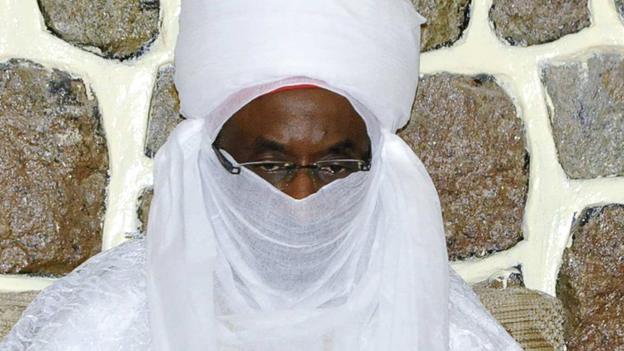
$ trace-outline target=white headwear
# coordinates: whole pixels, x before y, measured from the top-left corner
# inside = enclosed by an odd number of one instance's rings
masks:
[[[183,0],[176,57],[176,84],[180,93],[182,112],[188,119],[180,124],[156,156],[155,189],[147,235],[147,287],[153,350],[245,350],[249,351],[316,350],[436,351],[448,349],[448,268],[440,205],[435,189],[421,162],[394,132],[408,120],[418,78],[420,25],[423,20],[407,0]],[[366,122],[373,149],[372,171],[356,173],[330,184],[302,200],[293,200],[244,167],[240,175],[231,175],[219,163],[210,145],[226,119],[255,98],[279,87],[304,83],[316,85],[345,96]]]

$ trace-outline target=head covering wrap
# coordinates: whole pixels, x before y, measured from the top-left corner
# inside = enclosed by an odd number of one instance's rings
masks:
[[[435,351],[448,349],[448,267],[439,199],[422,163],[394,131],[408,121],[418,79],[420,26],[424,20],[407,0],[183,0],[176,54],[176,84],[180,94],[182,112],[188,119],[179,125],[156,156],[153,199],[147,236],[147,290],[152,350],[232,350],[260,351],[303,350]],[[222,125],[240,108],[264,93],[303,84],[321,87],[346,97],[366,123],[372,147],[372,169],[335,181],[300,201],[289,197],[244,167],[239,175],[231,175],[219,163],[211,146]]]
[[[283,86],[272,91],[266,94],[274,94],[279,92],[295,90],[309,89],[312,88],[319,88],[318,86],[311,84],[300,84],[296,85],[291,85]]]

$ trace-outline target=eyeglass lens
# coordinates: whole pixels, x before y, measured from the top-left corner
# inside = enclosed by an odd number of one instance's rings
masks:
[[[345,177],[360,170],[362,161],[354,160],[344,160],[330,161],[321,161],[309,166],[298,166],[294,163],[278,162],[264,162],[255,164],[247,165],[246,166],[264,179],[273,184],[288,182],[292,179],[299,169],[305,169],[311,172],[321,183],[326,184]]]

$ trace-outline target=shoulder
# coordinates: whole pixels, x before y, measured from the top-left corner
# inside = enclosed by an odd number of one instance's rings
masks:
[[[145,247],[145,238],[129,240],[120,244],[115,247],[100,253],[90,258],[61,280],[70,281],[81,281],[98,278],[118,279],[127,278],[144,279]]]
[[[125,242],[115,247],[100,253],[92,257],[79,266],[66,276],[60,279],[56,283],[42,291],[39,297],[46,295],[50,296],[54,295],[63,300],[75,302],[93,302],[115,298],[127,299],[144,294],[145,280],[145,239],[133,239]]]
[[[147,328],[144,263],[145,259],[144,239],[129,241],[92,257],[69,274],[42,291],[24,312],[16,325],[0,346],[0,350],[80,350],[89,348],[90,351],[116,349],[114,344],[124,340],[125,345],[145,341]]]

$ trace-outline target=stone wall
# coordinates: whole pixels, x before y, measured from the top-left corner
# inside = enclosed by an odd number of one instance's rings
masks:
[[[549,296],[547,306],[563,306],[568,350],[612,350],[624,348],[624,245],[624,1],[615,0],[411,0],[428,21],[423,30],[422,77],[410,123],[399,132],[427,166],[441,197],[450,257],[456,270],[471,283],[511,276],[522,302],[531,296]],[[181,118],[172,75],[179,0],[114,0],[110,1],[0,0],[0,291],[22,291],[43,288],[99,251],[108,249],[144,230],[151,197],[152,157]]]

